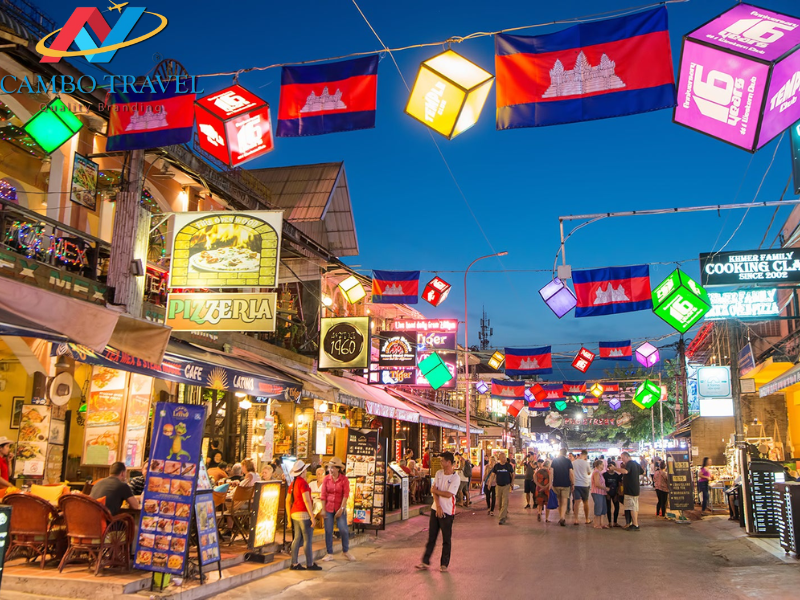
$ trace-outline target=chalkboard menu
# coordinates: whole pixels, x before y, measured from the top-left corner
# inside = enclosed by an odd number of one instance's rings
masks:
[[[771,461],[755,460],[750,463],[748,469],[749,497],[749,515],[753,528],[753,534],[765,537],[778,537],[781,508],[781,497],[775,486],[776,483],[783,483],[785,479],[783,467],[779,464]]]
[[[690,456],[688,451],[671,451],[667,453],[667,467],[669,479],[669,503],[670,509],[682,511],[690,510],[694,510],[694,492],[690,464]]]
[[[793,553],[798,555],[798,539],[800,536],[800,483],[794,482],[788,483],[776,483],[775,486],[781,501],[780,521],[778,526],[780,546],[788,553]]]
[[[384,509],[386,469],[386,441],[379,436],[379,431],[374,429],[361,429],[349,428],[345,473],[349,480],[353,507],[353,523],[367,529],[385,529]]]

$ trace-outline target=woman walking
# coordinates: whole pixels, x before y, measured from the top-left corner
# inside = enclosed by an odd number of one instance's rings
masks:
[[[591,476],[591,493],[594,505],[594,523],[593,527],[596,529],[608,529],[610,525],[603,525],[602,522],[603,517],[607,512],[606,497],[609,489],[605,483],[603,476],[603,468],[604,464],[602,460],[598,459],[593,464],[594,469]]]
[[[494,512],[496,500],[496,476],[493,471],[496,461],[495,457],[491,457],[487,466],[486,475],[484,482],[484,492],[487,505],[487,514],[494,517]]]
[[[537,507],[537,520],[541,521],[543,507],[545,510],[545,522],[549,522],[549,515],[550,509],[547,505],[552,487],[552,474],[549,461],[544,461],[538,458],[537,463],[538,467],[534,474],[533,479],[535,487],[534,500]]]
[[[346,507],[350,491],[349,481],[343,474],[345,466],[338,457],[334,457],[328,464],[329,473],[324,479],[320,489],[320,497],[323,504],[325,513],[324,521],[325,531],[325,540],[327,553],[322,561],[333,561],[333,537],[334,521],[337,525],[341,537],[343,554],[348,561],[355,561],[355,557],[349,552],[349,533],[347,521],[347,511]]]
[[[654,474],[654,487],[655,487],[658,499],[656,512],[656,516],[666,517],[666,508],[669,492],[669,481],[665,463],[659,463],[655,468],[657,469]]]
[[[621,475],[616,469],[616,463],[613,461],[609,461],[607,470],[603,475],[607,489],[607,518],[610,527],[621,527],[618,523],[618,519],[620,508],[620,503]],[[612,521],[612,506],[613,508],[613,524]]]
[[[713,478],[711,471],[707,468],[711,462],[709,457],[704,457],[702,463],[698,476],[698,491],[702,497],[702,506],[701,511],[704,512],[710,510],[709,505],[709,486],[710,482]]]
[[[312,512],[312,502],[310,488],[303,475],[309,466],[302,461],[297,459],[289,475],[293,478],[289,493],[286,498],[287,510],[290,514],[293,525],[293,538],[291,546],[291,570],[322,570],[322,567],[313,563],[313,556],[312,541],[313,533],[311,517]],[[306,563],[305,568],[299,564],[299,550],[302,542],[304,544]]]

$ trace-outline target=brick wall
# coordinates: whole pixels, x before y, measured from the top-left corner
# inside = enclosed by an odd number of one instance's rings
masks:
[[[702,458],[706,456],[710,458],[713,465],[725,465],[724,451],[732,433],[734,433],[735,427],[733,417],[701,417],[692,421],[691,428],[692,435],[691,440],[693,448],[698,448],[698,454],[692,456],[692,462],[696,465],[701,464]]]

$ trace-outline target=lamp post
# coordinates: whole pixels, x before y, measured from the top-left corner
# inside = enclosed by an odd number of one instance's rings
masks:
[[[467,276],[471,267],[476,263],[481,260],[493,257],[507,256],[508,251],[501,252],[476,258],[466,269],[464,277],[464,293],[465,315],[465,341],[464,345],[465,351],[465,372],[466,376],[465,387],[465,404],[467,450],[469,453],[470,443],[470,402],[471,394],[469,368],[468,321],[467,294]]]

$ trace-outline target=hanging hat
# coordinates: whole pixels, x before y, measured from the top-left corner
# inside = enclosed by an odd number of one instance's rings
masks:
[[[292,469],[290,472],[290,477],[297,477],[301,475],[301,474],[305,472],[309,465],[308,465],[301,460],[297,460],[294,464]]]
[[[11,444],[14,442],[5,436],[0,436],[0,446],[2,446],[7,444]]]
[[[336,467],[341,471],[345,470],[345,466],[339,457],[334,457],[333,459],[328,462],[328,467],[332,466]]]

